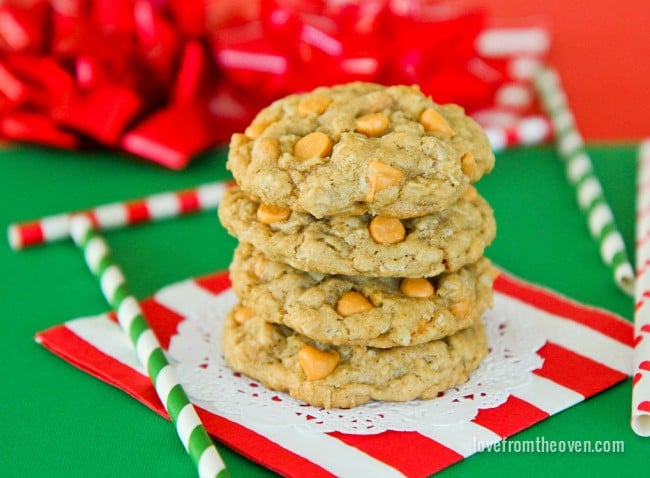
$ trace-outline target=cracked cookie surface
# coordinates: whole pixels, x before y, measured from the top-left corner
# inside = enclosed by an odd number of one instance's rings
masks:
[[[492,283],[496,273],[489,260],[484,258],[453,273],[446,273],[434,278],[420,278],[413,281],[396,278],[379,278],[359,276],[325,275],[301,271],[285,264],[269,260],[247,243],[241,243],[236,250],[230,269],[233,289],[243,305],[268,322],[283,324],[299,333],[323,344],[340,345],[359,345],[382,348],[420,344],[451,335],[475,323],[492,304]],[[370,307],[342,310],[341,303],[351,291],[362,296]]]
[[[241,323],[234,318],[242,306],[236,306],[227,317],[222,337],[222,344],[226,361],[233,369],[261,382],[267,388],[287,392],[293,397],[316,406],[331,408],[335,407],[348,408],[360,405],[371,400],[406,401],[418,398],[427,399],[435,398],[439,392],[464,382],[487,354],[487,339],[483,324],[479,321],[470,327],[446,338],[408,347],[395,347],[388,349],[354,346],[329,347],[312,341],[284,326],[269,323],[254,314]],[[314,370],[325,373],[314,375]]]
[[[478,195],[468,199],[462,198],[445,210],[420,217],[399,220],[391,218],[403,226],[403,239],[396,242],[377,242],[372,226],[373,220],[385,216],[328,216],[318,220],[310,214],[289,211],[273,220],[260,220],[259,211],[262,205],[239,188],[233,187],[224,194],[219,210],[220,220],[230,233],[243,242],[251,243],[270,259],[286,263],[297,269],[327,274],[362,275],[381,277],[432,277],[447,271],[454,271],[479,259],[496,234],[496,226],[492,210],[485,200]],[[382,228],[378,234],[392,234],[390,229]]]
[[[464,194],[470,183],[478,181],[483,174],[491,171],[494,165],[494,157],[487,138],[481,128],[456,105],[437,105],[415,87],[399,86],[387,87],[375,84],[358,82],[339,86],[319,88],[309,93],[291,95],[275,102],[260,112],[244,134],[236,134],[232,137],[227,165],[242,189],[267,203],[320,217],[337,214],[357,215],[367,213],[393,216],[402,218],[419,216],[447,208]]]

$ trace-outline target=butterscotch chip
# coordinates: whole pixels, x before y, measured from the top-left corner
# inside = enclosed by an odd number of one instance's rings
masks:
[[[266,321],[285,325],[319,343],[330,345],[360,345],[380,348],[413,345],[445,337],[471,325],[492,305],[492,267],[488,259],[483,258],[452,273],[445,273],[431,279],[417,278],[416,282],[425,281],[435,285],[435,293],[429,296],[411,297],[402,291],[404,279],[315,274],[295,269],[284,263],[268,260],[264,275],[260,277],[255,272],[256,265],[262,254],[247,243],[242,243],[237,247],[230,271],[234,291],[243,303]],[[366,310],[356,309],[355,313],[342,312],[337,306],[346,293],[360,294]],[[465,300],[469,300],[471,307],[467,314],[456,317],[450,307]]]
[[[336,309],[337,313],[344,317],[347,317],[351,315],[371,310],[374,306],[361,294],[354,291],[349,291],[342,296],[337,303]]]
[[[361,215],[366,214],[404,218],[417,217],[446,209],[462,197],[468,186],[493,169],[494,157],[487,137],[480,127],[456,105],[437,105],[416,88],[357,82],[339,86],[318,88],[311,92],[291,95],[275,102],[260,112],[252,124],[264,132],[253,132],[249,135],[232,135],[227,165],[242,189],[266,203],[285,207],[297,212],[309,213],[318,218],[335,215]],[[363,177],[370,161],[378,161],[400,170],[403,175],[399,181],[399,187],[388,187],[379,192],[377,185]],[[279,159],[252,156],[256,143],[266,138],[275,138],[280,148]],[[470,177],[461,170],[461,155],[471,152],[477,166]]]
[[[266,128],[267,124],[259,122],[257,123],[253,123],[245,129],[245,135],[252,139],[256,139],[259,138]]]
[[[425,298],[433,296],[435,292],[433,285],[425,278],[404,278],[400,284],[400,290],[405,296],[415,298]]]
[[[469,299],[465,299],[461,301],[451,305],[450,309],[455,316],[459,318],[465,316],[469,312],[471,304]]]
[[[294,155],[300,159],[317,158],[322,158],[327,156],[330,154],[332,147],[332,141],[327,135],[321,132],[312,132],[297,141],[294,147]]]
[[[444,117],[433,108],[428,108],[420,115],[420,122],[424,127],[426,131],[438,133],[451,137],[455,136],[455,132]]]
[[[380,161],[372,160],[368,164],[368,169],[367,178],[370,185],[370,188],[366,197],[366,201],[370,202],[374,201],[376,194],[390,187],[399,185],[404,178],[404,174],[401,170]]]
[[[280,147],[277,139],[273,138],[261,138],[256,142],[252,152],[253,159],[260,160],[268,159],[273,160],[277,160],[280,154]]]
[[[233,315],[234,319],[237,323],[242,324],[251,319],[255,315],[253,310],[247,307],[242,307],[235,310]]]
[[[332,99],[326,96],[318,95],[310,95],[302,98],[298,104],[297,110],[299,115],[304,116],[312,114],[322,114],[327,108],[332,101]]]
[[[291,212],[289,209],[277,206],[264,204],[260,204],[257,210],[257,218],[260,223],[265,224],[271,224],[277,222],[286,220],[290,216]]]
[[[406,236],[406,231],[403,224],[398,218],[383,216],[375,216],[370,222],[368,228],[370,235],[375,242],[379,244],[395,244],[403,241]]]
[[[259,278],[262,278],[263,276],[266,265],[266,260],[261,256],[259,256],[255,262],[253,270],[254,274]]]
[[[355,124],[355,131],[371,137],[383,135],[383,133],[387,131],[390,125],[390,120],[384,113],[370,113],[356,119]]]
[[[464,197],[464,199],[470,202],[475,202],[478,197],[478,192],[475,187],[470,185],[463,197]]]
[[[464,174],[470,177],[472,177],[475,171],[476,167],[476,163],[474,157],[471,153],[466,153],[461,156],[461,168]]]
[[[416,218],[398,220],[408,232],[401,241],[389,245],[377,242],[370,234],[370,225],[373,215],[336,215],[317,219],[309,214],[292,211],[286,219],[275,223],[270,227],[258,219],[257,214],[260,203],[236,186],[227,190],[222,199],[219,209],[219,218],[227,230],[241,241],[251,243],[270,259],[285,263],[302,270],[326,274],[365,275],[381,277],[432,277],[446,271],[454,271],[479,259],[496,234],[496,226],[492,210],[486,201],[478,195],[474,201],[461,199],[445,210]]]
[[[300,361],[300,351],[327,348],[283,326],[269,323],[256,316],[242,325],[236,324],[231,314],[226,320],[222,338],[222,343],[225,360],[231,368],[261,382],[267,388],[289,393],[293,397],[315,406],[328,408],[337,407],[348,408],[360,405],[371,400],[400,401],[435,398],[439,392],[464,382],[487,354],[487,340],[483,324],[479,322],[446,338],[408,347],[394,347],[387,349],[378,349],[359,346],[346,346],[330,347],[328,353],[337,354],[339,359],[334,368],[322,378],[307,378],[305,360]],[[318,366],[316,377],[321,376],[326,368]]]
[[[329,351],[322,351],[311,345],[306,345],[298,351],[298,362],[305,375],[308,380],[320,380],[331,374],[338,364],[340,359],[339,353],[335,350]]]

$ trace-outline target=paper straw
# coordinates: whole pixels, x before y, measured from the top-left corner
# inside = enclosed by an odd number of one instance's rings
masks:
[[[634,320],[635,336],[633,358],[634,370],[633,374],[631,426],[635,433],[641,436],[650,436],[650,138],[642,143],[639,149],[639,157],[637,183],[636,254],[637,280],[635,294],[635,309]]]
[[[583,139],[576,127],[573,115],[568,107],[565,93],[562,89],[558,75],[552,68],[540,68],[535,76],[535,84],[538,91],[544,108],[551,119],[555,134],[557,151],[564,163],[569,182],[575,187],[579,206],[587,218],[589,229],[593,238],[599,242],[601,258],[605,264],[611,267],[616,284],[627,294],[634,295],[634,273],[626,252],[624,242],[617,226],[611,209],[605,198],[600,182],[594,171],[591,159],[585,149]]]
[[[185,191],[165,192],[139,199],[102,205],[91,209],[53,215],[32,221],[10,225],[8,229],[8,237],[10,245],[15,251],[26,247],[55,241],[68,238],[70,234],[70,223],[73,216],[83,214],[89,217],[93,223],[95,228],[102,230],[113,229],[133,224],[175,217],[199,211],[216,208],[227,186],[227,182],[212,182]]]
[[[514,146],[538,144],[550,139],[552,136],[552,127],[550,122],[546,117],[539,115],[534,116],[525,117],[506,127],[490,126],[484,128],[491,146],[494,152],[498,152]]]
[[[90,220],[85,216],[80,215],[72,218],[70,226],[71,235],[75,243],[82,251],[89,269],[99,281],[104,296],[110,305],[117,313],[118,321],[122,329],[131,339],[139,360],[147,370],[149,376],[162,403],[176,427],[179,438],[195,464],[201,478],[227,477],[228,474],[215,446],[205,429],[176,376],[175,371],[166,358],[161,346],[146,320],[137,300],[129,291],[123,274],[120,268],[113,260],[107,243],[94,228]]]

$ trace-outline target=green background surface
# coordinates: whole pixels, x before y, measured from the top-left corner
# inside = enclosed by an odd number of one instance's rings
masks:
[[[195,476],[195,471],[176,436],[173,425],[122,392],[74,368],[33,342],[34,333],[73,318],[103,313],[107,308],[94,279],[90,276],[78,252],[68,241],[14,252],[3,239],[0,243],[2,326],[0,333],[2,368],[0,419],[0,476],[81,477],[164,477]],[[497,263],[520,277],[552,288],[575,299],[605,308],[632,320],[633,300],[614,287],[610,271],[600,261],[597,244],[593,242],[554,152],[550,147],[515,149],[499,155],[495,171],[477,186],[494,207],[498,223],[498,237],[487,253]],[[183,173],[167,171],[148,163],[110,153],[72,153],[27,147],[0,151],[0,225],[4,230],[10,223],[120,200],[131,199],[162,191],[181,189],[227,177],[224,149],[198,159]],[[510,440],[625,440],[624,454],[514,453],[479,453],[439,473],[440,477],[471,476],[515,477],[525,475],[570,476],[639,475],[648,455],[650,441],[636,436],[629,427],[631,381],[624,382],[517,435]],[[167,284],[227,267],[235,242],[221,227],[214,211],[105,233],[136,295],[142,299]],[[635,148],[631,145],[602,145],[589,148],[628,247],[632,252],[634,228]],[[220,446],[232,477],[274,476],[269,472]]]

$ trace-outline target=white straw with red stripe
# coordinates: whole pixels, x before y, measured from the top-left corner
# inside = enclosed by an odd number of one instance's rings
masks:
[[[634,295],[634,272],[626,252],[624,242],[617,226],[611,209],[605,198],[600,181],[594,171],[591,159],[585,149],[583,139],[576,127],[573,115],[568,107],[566,96],[561,86],[558,74],[552,68],[540,68],[535,77],[535,83],[543,105],[553,124],[558,152],[565,165],[567,177],[576,190],[578,204],[587,218],[589,229],[593,238],[599,242],[601,259],[612,269],[615,282],[626,294]]]
[[[168,361],[158,340],[149,325],[136,298],[130,293],[124,276],[118,264],[112,259],[110,250],[105,240],[97,232],[88,218],[80,215],[72,218],[70,225],[70,233],[76,245],[82,250],[89,269],[98,280],[106,300],[117,313],[118,321],[123,331],[131,340],[140,363],[144,366],[164,407],[176,427],[178,435],[196,467],[201,478],[226,477],[227,472],[215,446],[204,427],[181,385],[172,366]]]
[[[550,139],[552,136],[552,127],[550,121],[545,116],[538,115],[521,118],[513,124],[505,127],[493,126],[483,127],[487,136],[493,151],[498,152],[514,146],[538,144]]]
[[[212,182],[185,191],[167,192],[156,194],[139,199],[112,203],[99,206],[92,209],[58,214],[49,216],[33,221],[15,224],[11,224],[8,229],[8,237],[10,245],[15,251],[26,247],[64,239],[70,237],[70,223],[73,216],[81,214],[88,216],[96,228],[101,230],[114,229],[133,224],[170,218],[217,207],[227,186],[227,182]]]
[[[634,317],[635,343],[633,358],[634,371],[633,376],[631,427],[640,436],[650,436],[650,138],[642,143],[639,149],[639,156],[637,186],[636,251],[637,280],[635,295],[635,313]]]

